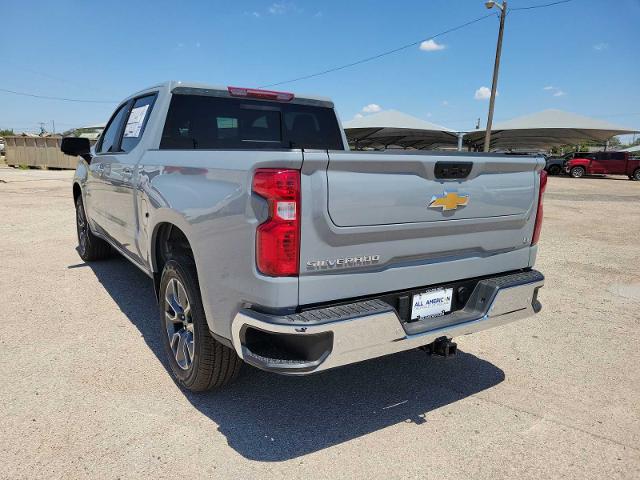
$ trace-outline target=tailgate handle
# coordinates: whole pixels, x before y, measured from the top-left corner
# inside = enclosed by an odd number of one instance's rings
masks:
[[[435,163],[435,178],[440,179],[461,179],[466,178],[470,174],[473,164],[472,162],[442,162],[440,161]]]

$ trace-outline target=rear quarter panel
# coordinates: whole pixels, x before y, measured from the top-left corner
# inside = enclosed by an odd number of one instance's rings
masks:
[[[166,222],[173,224],[180,228],[188,239],[195,258],[204,307],[210,329],[215,333],[226,338],[231,338],[230,324],[237,311],[246,305],[257,304],[283,308],[296,306],[298,299],[298,278],[267,278],[258,273],[255,266],[255,231],[258,221],[251,205],[251,181],[256,168],[301,168],[303,154],[299,151],[220,151],[200,150],[194,151],[150,150],[145,153],[138,167],[139,181],[138,215],[141,220],[140,244],[145,246],[144,255],[155,272],[161,268],[155,261],[155,239],[159,226]]]

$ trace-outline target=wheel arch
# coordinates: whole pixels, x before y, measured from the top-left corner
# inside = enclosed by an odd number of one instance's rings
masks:
[[[156,295],[158,295],[163,267],[166,262],[172,258],[180,256],[188,256],[192,258],[195,265],[195,256],[193,250],[193,244],[190,240],[185,227],[177,222],[166,220],[162,220],[154,225],[153,232],[151,237],[149,254],[153,276]]]

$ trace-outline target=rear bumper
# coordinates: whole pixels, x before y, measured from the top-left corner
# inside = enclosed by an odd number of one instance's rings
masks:
[[[265,370],[286,374],[307,374],[407,350],[426,345],[441,337],[455,337],[480,331],[531,316],[540,311],[541,306],[537,299],[537,293],[544,283],[543,275],[534,270],[488,278],[479,281],[463,308],[445,316],[411,323],[401,322],[396,310],[387,303],[377,299],[315,309],[296,314],[280,316],[266,314],[248,309],[241,310],[234,319],[232,326],[233,345],[238,355],[248,363]]]

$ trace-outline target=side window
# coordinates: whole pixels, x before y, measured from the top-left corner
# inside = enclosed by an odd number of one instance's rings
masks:
[[[156,94],[152,94],[136,99],[128,116],[124,129],[123,137],[120,149],[124,152],[129,152],[138,144],[142,136],[156,98]]]
[[[612,153],[611,154],[611,159],[614,160],[625,160],[625,154],[622,152],[614,152]]]
[[[117,147],[122,124],[127,110],[128,103],[121,106],[112,117],[101,137],[99,145],[97,149],[97,153],[105,153],[114,152]]]

